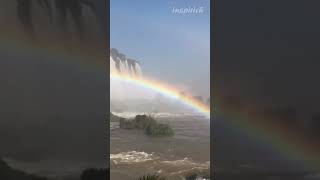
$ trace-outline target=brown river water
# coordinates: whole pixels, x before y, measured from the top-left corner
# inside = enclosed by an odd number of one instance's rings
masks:
[[[207,118],[199,115],[173,114],[160,114],[155,117],[157,121],[169,124],[174,130],[176,134],[172,137],[150,137],[144,134],[143,130],[135,130],[119,129],[119,122],[111,122],[110,127],[110,133],[111,137],[110,142],[110,153],[111,180],[129,180],[136,179],[142,175],[153,174],[158,174],[165,177],[170,180],[184,179],[185,175],[198,172],[208,172],[210,167],[210,123]],[[123,114],[117,114],[120,116],[126,116]]]

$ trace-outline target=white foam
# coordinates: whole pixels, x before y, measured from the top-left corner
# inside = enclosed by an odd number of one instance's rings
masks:
[[[186,157],[186,158],[180,160],[166,161],[161,161],[161,163],[168,165],[183,167],[181,166],[199,167],[208,168],[210,167],[210,161],[204,162],[206,163],[201,163],[195,162],[190,159]]]
[[[118,164],[127,164],[140,163],[150,161],[157,159],[159,158],[153,154],[155,153],[153,153],[149,154],[145,152],[131,151],[127,151],[129,152],[123,152],[116,154],[110,154],[110,158],[113,163]]]
[[[119,123],[117,122],[110,122],[110,130],[114,130],[119,128]]]
[[[129,65],[128,60],[120,60],[117,56],[114,60],[112,56],[110,56],[110,72],[113,73],[119,73],[117,68],[116,65],[115,61],[119,61],[119,66],[120,72],[122,75],[131,76],[142,76],[142,69],[139,63],[137,62],[133,62],[135,67],[134,68],[135,70],[131,69],[134,67],[129,68]]]
[[[155,113],[143,112],[120,112],[122,113],[112,112],[112,113],[118,116],[126,118],[132,118],[136,116],[138,114],[142,114],[151,115],[155,117],[189,117],[200,117],[204,118],[205,117],[201,114],[196,112],[192,112],[188,111],[190,112],[179,112],[175,113],[169,112],[159,112]]]

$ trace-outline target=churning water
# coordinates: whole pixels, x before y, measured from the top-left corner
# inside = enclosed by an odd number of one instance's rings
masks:
[[[111,152],[110,156],[111,172],[111,180],[131,180],[147,174],[159,174],[165,176],[169,179],[183,179],[184,176],[191,173],[208,172],[210,164],[210,125],[209,120],[204,117],[199,115],[173,114],[159,114],[155,116],[157,121],[167,123],[174,129],[175,133],[174,137],[149,137],[140,130],[134,130],[120,129],[117,122],[111,122],[110,131],[111,136],[110,147]],[[116,114],[120,116],[128,116],[128,114]]]

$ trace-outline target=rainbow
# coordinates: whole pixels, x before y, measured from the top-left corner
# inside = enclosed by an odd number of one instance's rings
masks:
[[[277,123],[271,122],[264,118],[254,120],[234,113],[233,110],[227,110],[226,114],[232,117],[224,120],[229,125],[234,129],[244,134],[248,134],[256,141],[273,150],[275,154],[290,160],[302,159],[301,163],[296,164],[316,171],[320,171],[320,162],[318,141],[309,138],[289,127],[279,127]],[[77,51],[69,52],[59,46],[60,44],[55,41],[44,41],[40,43],[36,43],[25,41],[22,35],[14,29],[11,31],[0,31],[0,48],[11,53],[31,54],[36,56],[45,57],[43,58],[39,58],[39,61],[49,57],[55,61],[59,61],[60,65],[71,65],[77,67],[82,71],[92,70],[93,74],[98,72],[99,76],[107,71],[105,61],[99,56],[91,55],[100,52],[97,50],[85,56],[82,55],[87,51],[75,50]],[[132,78],[125,76],[120,76],[116,74],[111,74],[112,79],[129,82],[139,86],[160,92],[170,97],[177,98],[182,102],[203,114],[210,115],[210,107],[200,103],[196,100],[189,97],[181,96],[176,88],[150,79]]]
[[[269,118],[265,118],[263,114],[258,115],[254,116],[250,116],[236,112],[232,109],[226,107],[225,111],[225,115],[228,127],[233,130],[250,137],[255,142],[265,148],[269,150],[278,158],[280,154],[282,159],[291,160],[295,162],[294,167],[298,168],[302,171],[311,172],[320,172],[320,145],[318,139],[308,135],[300,128],[302,127],[294,126],[288,122],[283,123],[274,121]],[[251,107],[247,107],[249,111],[254,112],[258,112],[254,105],[250,104]]]
[[[121,75],[117,73],[111,73],[110,76],[111,79],[114,80],[122,81],[136,85],[146,89],[149,89],[153,91],[158,92],[171,98],[179,100],[181,102],[191,108],[204,115],[208,118],[210,118],[210,107],[197,99],[194,98],[190,96],[185,95],[181,95],[181,90],[178,89],[170,85],[157,81],[145,78],[139,77],[134,77],[126,75]]]
[[[54,44],[56,42],[51,40],[50,44],[42,42],[42,44],[36,43],[31,42],[33,41],[26,41],[19,34],[13,42],[11,38],[7,38],[8,36],[0,38],[3,40],[0,47],[13,51],[12,50],[18,51],[23,54],[25,53],[28,54],[34,54],[38,56],[42,59],[47,59],[40,57],[45,57],[49,55],[60,61],[59,63],[62,65],[69,65],[73,66],[81,71],[85,69],[100,75],[106,71],[105,61],[100,60],[106,58],[101,57],[101,53],[96,50],[83,50],[79,48],[71,52],[69,52]],[[128,76],[124,75],[120,75],[116,73],[111,73],[110,76],[111,79],[115,79],[121,81],[125,81],[153,91],[158,92],[168,97],[176,99],[183,103],[185,105],[204,115],[205,117],[210,118],[210,107],[204,103],[196,99],[191,96],[182,96],[179,89],[165,83],[149,79],[143,78],[135,78]]]

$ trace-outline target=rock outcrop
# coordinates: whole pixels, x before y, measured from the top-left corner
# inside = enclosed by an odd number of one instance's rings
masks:
[[[157,122],[151,117],[146,115],[137,115],[134,119],[130,119],[120,118],[120,128],[125,129],[135,129],[133,128],[139,129],[143,129],[147,128],[150,124],[153,124]]]
[[[120,128],[125,129],[140,129],[144,130],[145,134],[149,136],[170,136],[174,135],[174,130],[167,124],[158,123],[154,118],[146,115],[138,115],[133,119],[129,119],[121,118],[120,121]]]

